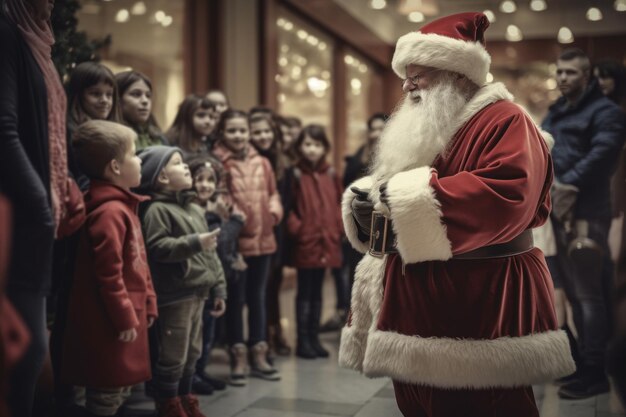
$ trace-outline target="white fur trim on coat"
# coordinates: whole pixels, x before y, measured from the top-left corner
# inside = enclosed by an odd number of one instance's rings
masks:
[[[445,388],[470,388],[513,387],[524,386],[544,382],[570,374],[575,371],[575,365],[571,355],[567,336],[561,329],[519,337],[503,337],[492,340],[477,340],[442,338],[423,338],[403,335],[393,332],[376,331],[369,335],[363,370],[364,374],[370,377],[385,376],[403,382]]]
[[[393,176],[388,183],[387,190],[393,228],[397,238],[397,248],[404,262],[409,263],[437,260],[446,260],[452,257],[451,243],[447,237],[446,228],[441,219],[442,215],[439,203],[436,199],[435,192],[429,184],[431,173],[430,167],[422,167],[399,173]]]
[[[357,226],[352,215],[352,211],[351,206],[352,202],[356,196],[350,189],[352,187],[356,187],[361,189],[368,190],[372,187],[373,183],[372,177],[368,176],[359,179],[345,189],[342,199],[342,215],[345,233],[349,241],[352,245],[354,249],[362,253],[366,253],[369,249],[369,242],[363,242],[359,240]]]
[[[339,366],[361,372],[363,372],[362,366],[364,361],[366,348],[368,337],[368,330],[361,330],[354,326],[345,326],[341,332],[339,355],[338,360]]]
[[[485,83],[491,61],[491,57],[483,46],[478,42],[470,42],[435,34],[425,34],[418,32],[411,32],[399,38],[397,43],[392,62],[392,68],[399,77],[406,78],[406,65],[415,64],[437,68],[455,72],[466,76],[477,85],[481,86]]]

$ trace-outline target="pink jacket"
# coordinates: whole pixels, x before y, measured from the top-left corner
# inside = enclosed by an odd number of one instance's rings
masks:
[[[246,220],[239,237],[239,250],[243,256],[257,256],[275,253],[277,247],[273,228],[281,221],[283,214],[283,209],[277,189],[275,177],[270,162],[258,153],[255,148],[249,145],[244,159],[237,158],[230,150],[219,143],[214,150],[214,154],[222,163],[227,173],[226,182],[236,210],[245,214]]]

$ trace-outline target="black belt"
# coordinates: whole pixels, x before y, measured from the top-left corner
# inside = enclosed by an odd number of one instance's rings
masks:
[[[461,254],[454,255],[451,259],[460,259],[465,260],[498,258],[518,255],[529,251],[534,248],[534,242],[531,229],[527,229],[510,241],[508,242],[486,246]],[[386,254],[398,253],[396,246],[397,242],[396,237],[391,224],[391,219],[385,217],[383,213],[374,211],[372,215],[370,234],[369,253],[374,256],[381,257]]]

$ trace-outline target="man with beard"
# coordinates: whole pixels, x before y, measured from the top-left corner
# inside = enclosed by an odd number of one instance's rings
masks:
[[[392,377],[398,405],[404,416],[539,416],[530,385],[570,374],[575,370],[566,334],[558,329],[553,304],[553,288],[542,251],[533,247],[531,229],[546,222],[550,209],[549,191],[552,180],[551,158],[542,135],[525,111],[511,102],[512,97],[501,83],[485,85],[491,59],[484,48],[484,32],[490,23],[482,13],[463,13],[438,19],[399,39],[391,67],[403,79],[404,101],[383,130],[369,176],[356,181],[344,194],[342,205],[346,233],[354,248],[367,253],[356,270],[349,321],[342,333],[339,361],[342,366],[356,369],[371,377]]]
[[[548,264],[556,285],[563,288],[572,307],[574,323],[578,332],[577,348],[579,353],[577,371],[574,375],[557,381],[562,385],[559,391],[560,398],[577,399],[590,397],[609,391],[609,382],[605,372],[606,345],[609,339],[610,299],[612,294],[614,266],[610,256],[608,237],[612,219],[610,183],[624,143],[624,116],[618,105],[603,95],[597,80],[592,78],[589,58],[579,48],[570,48],[563,51],[557,61],[556,77],[562,96],[551,107],[542,125],[555,139],[553,153],[556,182],[552,192],[554,209],[551,217],[557,239],[557,256]],[[578,196],[570,199],[569,210],[559,210],[559,203],[572,188]]]

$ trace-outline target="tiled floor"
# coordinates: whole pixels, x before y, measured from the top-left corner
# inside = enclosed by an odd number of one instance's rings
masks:
[[[318,417],[344,416],[365,417],[402,417],[396,406],[391,382],[387,379],[368,379],[352,371],[337,367],[338,332],[322,335],[322,342],[332,352],[329,359],[304,360],[291,357],[278,359],[276,364],[282,375],[282,381],[272,382],[251,378],[248,385],[242,388],[232,387],[209,396],[200,397],[202,410],[210,417]],[[607,394],[586,400],[572,401],[559,400],[556,386],[549,385],[535,387],[535,393],[541,417],[626,417],[614,394]],[[296,341],[293,326],[295,290],[288,279],[281,295],[281,304],[284,316],[288,318],[284,323],[290,342]],[[228,374],[228,359],[224,350],[215,349],[209,371],[213,376],[226,378]],[[326,316],[332,314],[334,303],[334,293],[332,281],[327,279],[324,290]]]

